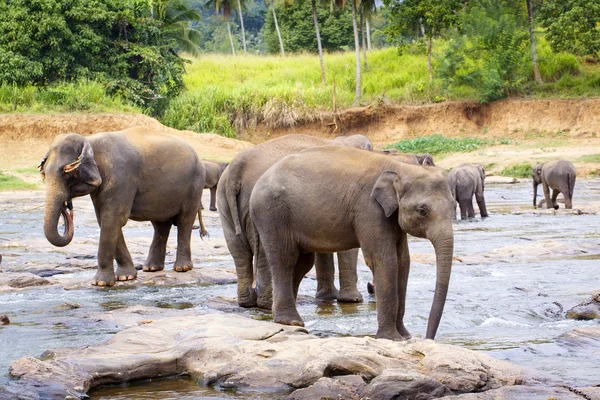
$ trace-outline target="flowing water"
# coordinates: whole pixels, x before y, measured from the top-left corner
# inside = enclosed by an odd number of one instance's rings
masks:
[[[565,213],[537,215],[525,212],[531,209],[531,185],[523,183],[512,185],[487,185],[486,196],[490,218],[455,222],[455,262],[445,311],[436,340],[485,352],[497,358],[534,368],[565,380],[573,386],[600,385],[600,365],[584,347],[568,346],[559,340],[559,336],[577,327],[597,326],[599,322],[566,320],[555,302],[567,309],[589,298],[593,291],[600,289],[597,272],[600,255],[600,215],[578,215]],[[221,312],[213,309],[211,300],[218,296],[235,297],[235,284],[216,285],[140,286],[103,289],[89,287],[67,290],[57,286],[33,288],[0,293],[0,315],[8,315],[13,323],[0,327],[0,386],[9,381],[8,368],[11,362],[19,357],[40,355],[47,349],[68,346],[94,345],[103,342],[121,329],[114,323],[89,317],[95,314],[140,304],[188,311]],[[99,232],[88,199],[76,199],[76,232],[73,244],[60,251],[46,244],[41,227],[43,209],[34,207],[43,204],[43,192],[0,193],[0,252],[5,256],[0,269],[16,271],[23,266],[38,266],[42,274],[46,266],[69,263],[78,260],[93,266]],[[375,301],[366,293],[366,284],[373,277],[361,258],[359,268],[359,287],[366,301],[358,304],[341,304],[315,301],[305,296],[298,306],[309,332],[323,336],[373,335],[376,329]],[[282,398],[284,394],[225,392],[200,386],[189,377],[148,381],[96,389],[89,394],[95,399],[158,398],[208,399],[221,398],[235,399]],[[428,241],[411,238],[408,245],[414,258],[409,280],[405,325],[414,336],[424,336],[434,288],[435,266],[431,263],[433,248]],[[123,230],[136,264],[143,261],[152,233],[150,223],[131,223]],[[579,180],[575,189],[574,206],[584,208],[600,201],[600,180]],[[233,263],[222,245],[208,257],[195,253],[196,268],[215,267],[233,268]],[[222,238],[216,213],[205,212],[209,230],[215,242]],[[300,287],[301,295],[313,297],[317,286],[313,274],[309,274]],[[82,269],[71,275],[91,280],[94,269]],[[270,314],[254,310],[236,311],[268,319]],[[174,261],[174,239],[170,238],[168,261]]]

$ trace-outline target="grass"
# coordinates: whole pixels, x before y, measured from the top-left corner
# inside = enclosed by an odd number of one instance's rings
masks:
[[[25,190],[38,189],[38,185],[28,183],[19,178],[12,175],[7,174],[0,172],[0,191],[7,190]]]
[[[412,153],[429,153],[433,155],[437,155],[454,152],[468,152],[473,151],[485,146],[500,144],[509,144],[513,142],[506,139],[499,139],[491,140],[476,138],[448,138],[438,134],[427,136],[411,139],[406,139],[389,145],[387,148],[396,148],[399,152]]]
[[[503,176],[519,178],[526,178],[531,177],[532,171],[532,165],[528,162],[519,163],[510,165],[504,168],[499,174],[499,175]]]
[[[586,155],[579,157],[576,161],[580,162],[599,163],[600,163],[600,154],[589,154],[591,155]]]

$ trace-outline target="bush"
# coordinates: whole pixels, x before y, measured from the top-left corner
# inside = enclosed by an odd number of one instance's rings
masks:
[[[531,177],[532,173],[532,166],[528,161],[523,163],[513,164],[509,166],[504,168],[500,173],[501,177],[502,176],[521,178],[526,178]]]
[[[454,152],[467,152],[475,150],[483,146],[502,142],[488,140],[476,138],[448,138],[438,134],[427,136],[411,139],[406,139],[389,145],[387,148],[394,148],[403,153],[429,153],[433,155]]]

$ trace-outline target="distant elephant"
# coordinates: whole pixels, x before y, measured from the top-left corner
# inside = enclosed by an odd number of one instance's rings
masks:
[[[223,172],[229,163],[208,161],[202,161],[205,169],[206,174],[204,188],[206,189],[210,189],[210,204],[209,211],[217,211],[216,204],[216,192],[219,180]],[[201,209],[205,209],[204,208],[201,202]]]
[[[258,307],[271,309],[272,300],[271,275],[262,249],[257,241],[249,210],[249,200],[255,183],[270,166],[285,156],[312,147],[328,145],[350,146],[365,149],[373,148],[369,139],[362,135],[343,136],[332,140],[307,135],[293,134],[273,139],[253,147],[246,148],[236,155],[222,175],[218,189],[217,203],[223,229],[228,248],[235,262],[238,281],[238,304],[243,307]],[[336,298],[340,301],[361,301],[362,297],[356,286],[357,279],[356,264],[350,263],[358,258],[356,254],[343,256],[340,265],[341,291],[335,291],[333,258],[329,257],[320,257],[317,266],[318,291],[317,296],[322,299]],[[357,249],[351,251],[357,253]]]
[[[475,196],[479,209],[482,218],[488,217],[484,196],[485,168],[480,164],[463,164],[449,171],[449,182],[450,190],[454,198],[459,205],[461,213],[461,219],[474,218],[475,214],[473,204],[473,196]],[[454,218],[456,219],[456,213]]]
[[[542,184],[545,198],[546,208],[551,208],[558,209],[559,207],[556,201],[557,195],[561,192],[565,198],[565,209],[572,209],[572,199],[576,178],[576,170],[573,164],[566,160],[556,160],[554,161],[549,161],[539,164],[534,167],[532,172],[533,182],[533,205],[536,209],[537,188],[540,183]],[[550,197],[550,189],[552,189],[552,197]]]
[[[432,155],[428,153],[419,154],[405,153],[399,153],[396,149],[392,148],[390,149],[386,149],[381,151],[377,151],[377,153],[388,155],[398,161],[418,165],[422,165],[435,166]]]
[[[387,156],[341,147],[317,147],[288,156],[276,163],[257,181],[250,199],[250,212],[271,270],[273,282],[273,312],[275,322],[290,325],[304,325],[295,304],[300,282],[313,265],[315,252],[335,252],[360,247],[368,266],[372,269],[377,290],[377,312],[378,328],[376,337],[397,340],[409,339],[410,335],[403,322],[407,284],[410,266],[407,235],[430,239],[436,252],[437,274],[435,294],[429,318],[426,337],[434,339],[443,312],[451,271],[454,241],[453,236],[452,215],[455,204],[449,189],[447,173],[439,168],[427,168],[391,161]]]
[[[66,246],[72,241],[74,229],[71,199],[90,194],[100,228],[98,255],[98,270],[91,283],[100,286],[112,286],[117,281],[136,279],[137,273],[123,236],[122,229],[129,219],[140,221],[151,221],[154,228],[154,236],[146,262],[143,267],[143,271],[158,271],[164,269],[167,239],[172,225],[177,225],[178,240],[176,260],[174,266],[175,271],[184,272],[193,268],[190,246],[192,226],[200,206],[200,200],[204,184],[205,170],[194,149],[178,137],[153,132],[145,128],[139,127],[116,132],[99,133],[86,137],[74,133],[56,136],[39,168],[47,183],[44,223],[44,233],[49,242],[56,246]],[[62,235],[57,231],[58,221],[62,214],[66,230]],[[113,265],[115,259],[117,263],[116,277]]]

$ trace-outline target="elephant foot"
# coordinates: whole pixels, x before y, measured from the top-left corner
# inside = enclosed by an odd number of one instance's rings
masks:
[[[164,265],[160,266],[154,265],[144,265],[141,269],[145,272],[156,272],[164,270]]]
[[[210,207],[209,210],[212,211],[217,211],[217,208],[215,207]]]
[[[402,322],[397,328],[398,333],[405,339],[402,340],[407,340],[411,338],[412,336],[403,324]]]
[[[268,310],[272,310],[272,305],[273,301],[271,296],[261,296],[259,295],[257,299],[256,306],[261,309]]]
[[[386,339],[396,341],[404,341],[409,339],[410,335],[407,337],[402,336],[396,329],[391,330],[387,329],[385,330],[379,329],[375,337],[378,339]]]
[[[237,301],[240,307],[248,308],[257,307],[257,294],[255,290],[251,288],[244,290],[238,290],[238,294]]]
[[[179,272],[185,272],[189,271],[193,269],[193,265],[190,263],[191,264],[175,265],[174,267],[174,271]]]
[[[363,298],[360,292],[355,288],[347,290],[341,289],[338,294],[337,299],[338,302],[353,302],[355,303],[364,301],[363,300]]]
[[[92,285],[99,286],[114,286],[115,284],[115,275],[113,271],[108,271],[110,272],[98,270],[93,279],[92,280]]]
[[[275,316],[274,321],[276,323],[292,326],[299,326],[304,327],[304,323],[300,316],[296,313],[283,313],[279,313]]]
[[[375,287],[373,283],[369,282],[367,284],[367,292],[371,295],[375,295]]]
[[[119,281],[123,281],[132,280],[136,278],[137,276],[137,271],[133,265],[124,267],[118,266],[116,272],[116,279]]]
[[[315,298],[319,300],[334,300],[338,299],[338,295],[339,293],[336,287],[329,287],[327,288],[323,288],[317,289],[317,293],[315,294]]]

